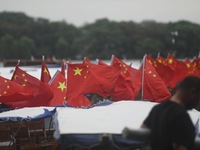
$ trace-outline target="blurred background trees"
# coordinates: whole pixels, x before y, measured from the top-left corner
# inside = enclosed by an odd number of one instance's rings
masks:
[[[155,58],[159,52],[164,57],[166,57],[168,53],[172,53],[178,58],[183,58],[187,57],[191,58],[199,54],[200,46],[200,25],[185,21],[165,23],[160,23],[153,21],[144,21],[140,23],[132,22],[117,22],[111,21],[105,18],[97,20],[93,23],[85,25],[81,27],[77,27],[64,21],[56,22],[50,22],[49,20],[42,18],[31,18],[23,13],[1,12],[0,15],[0,62],[4,59],[29,59],[32,55],[36,58],[41,58],[42,55],[54,57],[61,59],[81,59],[86,56],[92,59],[98,58],[103,59],[110,59],[112,54],[113,54],[120,58],[135,59],[141,59],[144,54],[150,54]]]

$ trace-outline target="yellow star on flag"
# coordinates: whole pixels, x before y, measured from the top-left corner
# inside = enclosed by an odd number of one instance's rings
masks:
[[[58,88],[61,89],[62,93],[66,87],[65,84],[65,82],[61,82],[63,83],[59,82],[59,84]]]
[[[168,62],[170,63],[168,64],[172,64],[173,62],[174,61],[170,58]]]
[[[152,61],[150,60],[148,60],[151,65],[152,65]]]
[[[18,75],[14,75],[14,79],[17,79]]]
[[[74,69],[75,74],[73,75],[80,75],[81,77],[81,73],[82,69],[79,69],[77,66],[76,69]]]
[[[162,63],[162,60],[160,59],[157,60],[159,61],[157,62]]]
[[[47,67],[46,69],[45,67],[43,72],[48,74],[48,72]]]
[[[188,63],[186,64],[187,68],[190,68],[190,63]]]

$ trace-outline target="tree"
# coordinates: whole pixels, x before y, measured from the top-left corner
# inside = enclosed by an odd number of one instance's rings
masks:
[[[67,53],[69,49],[69,45],[67,41],[62,37],[60,37],[57,41],[55,47],[56,48],[55,53],[56,57],[63,58],[61,57],[66,58],[68,54],[69,53]]]
[[[17,54],[14,56],[20,59],[30,59],[33,54],[34,56],[33,52],[35,51],[35,43],[33,39],[32,41],[32,39],[25,36],[24,36],[20,38],[17,44],[18,48],[17,46],[18,49]]]
[[[1,38],[0,45],[0,58],[3,59],[11,58],[15,58],[16,51],[15,50],[16,46],[16,42],[12,36],[8,34],[7,34]]]

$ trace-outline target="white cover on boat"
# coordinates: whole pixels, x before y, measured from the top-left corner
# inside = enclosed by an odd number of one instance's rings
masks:
[[[57,108],[57,120],[59,132],[61,135],[64,134],[89,134],[104,133],[121,134],[124,127],[126,127],[138,129],[146,117],[153,106],[157,104],[157,103],[148,102],[144,101],[119,101],[106,106],[101,106],[95,107],[88,109],[82,109],[66,107],[62,108]],[[196,124],[197,121],[199,117],[199,112],[195,110],[193,110],[189,112],[189,113],[191,117],[194,124]]]

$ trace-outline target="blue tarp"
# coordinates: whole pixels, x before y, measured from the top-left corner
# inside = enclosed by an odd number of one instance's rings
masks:
[[[32,108],[25,108],[13,110],[8,111],[0,113],[0,121],[30,121],[38,120],[40,119],[49,117],[54,115],[56,111],[56,108],[54,107],[36,107]]]

